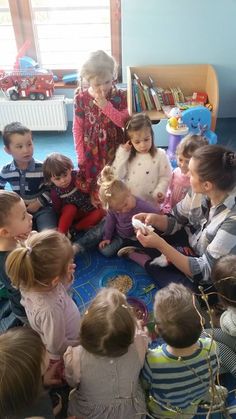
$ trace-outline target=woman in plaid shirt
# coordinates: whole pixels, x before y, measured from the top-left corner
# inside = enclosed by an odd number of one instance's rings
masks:
[[[154,264],[148,255],[138,255],[143,258],[142,264],[150,275],[154,277],[162,287],[171,282],[181,281],[190,284],[190,279],[193,284],[210,282],[211,270],[216,260],[224,255],[236,253],[236,153],[218,145],[207,145],[195,151],[189,163],[189,169],[191,189],[184,199],[175,206],[171,214],[166,215],[148,214],[138,214],[136,218],[155,227],[161,234],[149,232],[145,235],[138,231],[137,238],[143,246],[152,249],[150,254],[155,257],[154,248],[165,255],[170,265],[164,269]],[[177,244],[188,245],[193,251],[195,255],[187,256],[175,248]],[[135,260],[134,254],[128,254],[131,259]],[[169,269],[170,275],[166,275]],[[183,239],[186,232],[185,242]]]

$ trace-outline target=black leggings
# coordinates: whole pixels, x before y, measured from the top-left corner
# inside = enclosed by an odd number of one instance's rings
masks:
[[[168,285],[172,282],[181,283],[192,290],[197,292],[197,287],[194,282],[172,264],[171,264],[166,267],[161,267],[157,265],[152,264],[152,260],[162,254],[157,249],[153,249],[145,248],[145,253],[149,255],[152,259],[145,263],[145,269],[149,275],[153,278],[159,289]],[[175,248],[181,247],[180,248],[189,247],[188,237],[185,231],[183,229],[172,235],[166,236],[164,238],[167,242]],[[158,235],[161,233],[157,231]]]

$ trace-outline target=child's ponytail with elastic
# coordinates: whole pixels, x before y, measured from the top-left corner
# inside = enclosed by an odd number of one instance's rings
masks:
[[[7,274],[11,279],[11,281],[14,287],[18,288],[22,287],[27,289],[31,289],[34,285],[35,282],[34,277],[34,270],[32,265],[32,261],[31,257],[32,249],[26,245],[22,244],[21,247],[16,248],[13,252],[11,252],[7,258],[6,264],[6,268]]]
[[[119,195],[122,193],[127,192],[129,191],[125,183],[115,177],[115,175],[111,166],[106,165],[103,169],[99,177],[97,182],[100,187],[99,190],[99,197],[103,206],[105,209],[109,209],[110,205],[115,201],[119,200],[118,194]]]
[[[27,290],[37,287],[46,287],[50,285],[52,280],[58,277],[62,279],[66,277],[68,273],[68,266],[74,255],[72,246],[69,240],[65,235],[53,230],[45,230],[39,233],[36,233],[29,237],[25,242],[21,244],[8,255],[6,262],[6,271],[11,280],[13,286]]]

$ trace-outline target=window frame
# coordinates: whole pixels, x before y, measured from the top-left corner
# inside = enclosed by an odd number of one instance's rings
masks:
[[[37,61],[37,42],[35,38],[33,25],[31,4],[30,0],[8,0],[13,26],[17,48],[17,52],[28,39],[31,43],[25,54]],[[119,71],[118,74],[118,80],[121,81],[122,67],[121,40],[121,0],[110,0],[110,11],[111,33],[111,53],[117,63]],[[56,74],[60,74],[60,76],[77,71],[77,69],[72,68],[64,69],[52,69]],[[69,85],[65,86],[69,88]]]

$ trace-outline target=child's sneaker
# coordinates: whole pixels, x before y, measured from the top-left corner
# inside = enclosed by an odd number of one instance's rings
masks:
[[[122,248],[117,252],[117,256],[120,257],[128,257],[130,253],[137,252],[142,252],[143,254],[142,249],[139,248],[134,246],[127,246]]]

